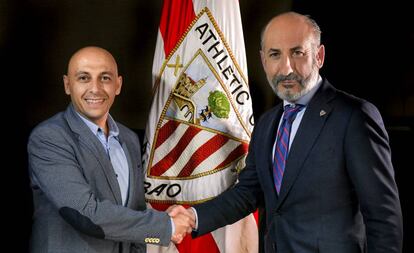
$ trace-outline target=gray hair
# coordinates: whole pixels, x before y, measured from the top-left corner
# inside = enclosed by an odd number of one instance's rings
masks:
[[[316,46],[319,46],[321,43],[321,34],[322,32],[319,26],[315,20],[308,15],[303,15],[296,12],[287,12],[278,15],[271,19],[264,27],[261,32],[261,36],[260,45],[261,49],[263,49],[263,44],[264,34],[268,26],[273,19],[279,16],[284,15],[294,15],[298,16],[303,17],[306,23],[312,28],[314,37],[316,42]]]

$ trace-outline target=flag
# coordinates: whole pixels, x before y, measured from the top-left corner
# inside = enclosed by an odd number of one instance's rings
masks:
[[[153,99],[145,134],[144,145],[145,192],[148,205],[156,210],[164,210],[173,204],[181,204],[186,207],[212,199],[236,183],[238,174],[243,168],[254,123],[251,98],[248,85],[246,55],[238,0],[164,0],[153,65]],[[213,252],[229,253],[258,252],[258,241],[257,224],[252,214],[242,220],[195,239],[188,235],[179,246],[171,243],[169,247],[148,246],[148,252],[188,253],[193,252]]]

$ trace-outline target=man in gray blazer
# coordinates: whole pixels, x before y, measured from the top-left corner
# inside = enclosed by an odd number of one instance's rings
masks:
[[[182,215],[171,217],[166,213],[146,208],[144,197],[143,177],[139,139],[135,133],[119,123],[115,122],[109,113],[115,97],[121,91],[122,77],[118,75],[117,64],[112,55],[104,49],[96,47],[88,47],[78,50],[69,61],[67,74],[63,78],[65,91],[71,98],[71,103],[66,110],[39,124],[31,133],[28,144],[29,170],[33,192],[34,208],[31,247],[32,252],[52,253],[85,252],[107,253],[146,252],[146,244],[168,245],[171,241],[178,242],[183,239],[183,234],[190,231],[194,223],[188,216]]]
[[[316,22],[306,16],[291,12],[282,14],[272,19],[265,28],[262,37],[261,59],[270,85],[283,102],[265,113],[256,124],[251,140],[245,168],[240,174],[238,184],[213,200],[194,206],[197,216],[198,228],[192,235],[199,236],[222,226],[235,222],[261,206],[266,210],[260,231],[264,253],[400,253],[402,249],[403,230],[401,209],[397,186],[395,180],[388,137],[380,114],[374,105],[337,89],[319,75],[319,69],[323,66],[325,50],[320,41],[321,32]]]

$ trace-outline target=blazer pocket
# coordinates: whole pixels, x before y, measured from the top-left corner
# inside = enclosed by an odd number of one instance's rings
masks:
[[[361,243],[357,241],[328,241],[319,239],[318,242],[319,253],[333,253],[331,252],[340,253],[363,253],[367,252],[364,249],[363,243]]]

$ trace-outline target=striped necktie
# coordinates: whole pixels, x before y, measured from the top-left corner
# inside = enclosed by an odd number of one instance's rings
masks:
[[[292,124],[298,112],[304,108],[304,106],[298,104],[293,107],[290,105],[286,105],[284,109],[284,113],[282,121],[277,135],[274,156],[273,169],[274,177],[274,181],[277,192],[279,194],[282,182],[286,161],[288,155],[289,149],[289,141]]]

